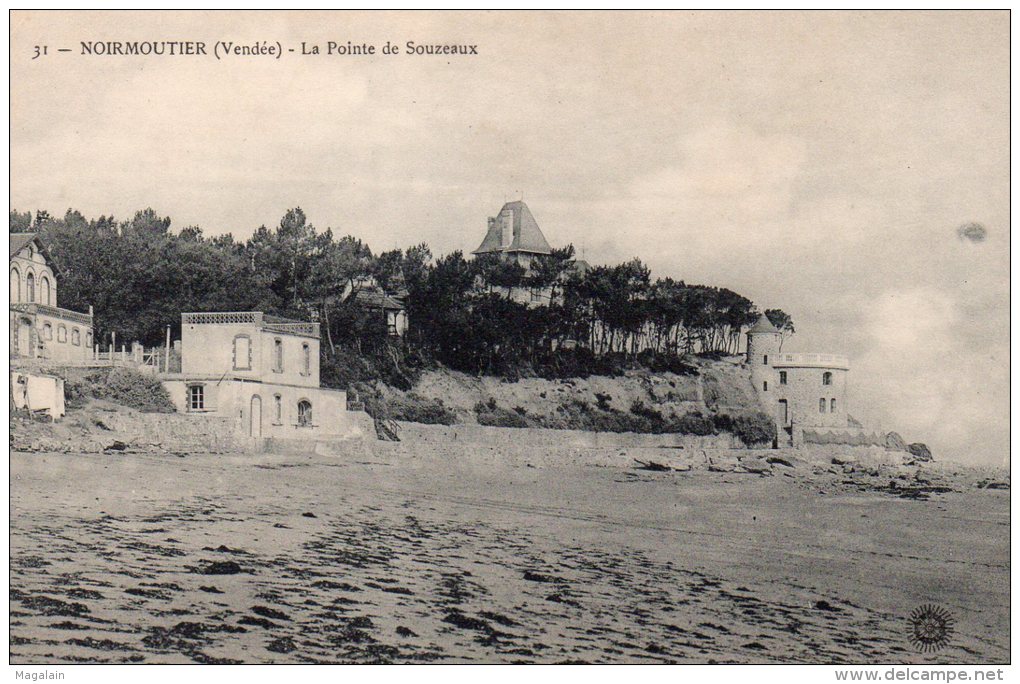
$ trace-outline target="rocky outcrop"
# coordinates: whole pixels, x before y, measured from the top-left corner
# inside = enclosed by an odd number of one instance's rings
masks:
[[[907,451],[907,444],[899,434],[895,432],[889,432],[886,436],[886,448],[893,450],[903,451]]]
[[[928,462],[933,461],[933,457],[929,448],[923,443],[912,443],[907,446],[906,450],[914,457],[914,461],[919,462]]]

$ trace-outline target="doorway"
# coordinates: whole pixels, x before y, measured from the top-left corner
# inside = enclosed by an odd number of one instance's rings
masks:
[[[32,322],[26,318],[20,318],[18,322],[17,337],[17,352],[20,357],[32,357]]]
[[[251,400],[250,411],[250,436],[255,437],[261,437],[262,433],[262,422],[261,399],[259,395],[254,395]]]

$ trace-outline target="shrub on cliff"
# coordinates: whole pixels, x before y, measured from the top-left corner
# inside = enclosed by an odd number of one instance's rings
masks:
[[[752,446],[766,444],[772,444],[777,435],[774,419],[761,412],[754,412],[737,416],[732,419],[731,433],[736,436],[747,446]]]
[[[78,409],[84,407],[91,395],[91,384],[77,379],[71,379],[65,378],[64,388],[65,406],[66,409]]]
[[[523,414],[505,409],[496,405],[494,400],[490,399],[488,403],[478,402],[474,408],[478,424],[487,426],[521,428],[528,427],[529,423]]]
[[[145,412],[156,413],[172,413],[176,411],[168,393],[160,381],[154,377],[129,368],[112,368],[93,371],[85,375],[80,379],[65,379],[65,405],[70,408],[80,408],[89,397],[108,401]]]
[[[412,392],[396,400],[389,403],[390,415],[394,420],[427,424],[436,424],[451,425],[458,421],[455,411],[444,405],[442,399],[428,399]]]
[[[717,434],[716,428],[712,418],[704,415],[699,412],[692,412],[683,415],[676,420],[671,431],[688,435],[705,436]]]

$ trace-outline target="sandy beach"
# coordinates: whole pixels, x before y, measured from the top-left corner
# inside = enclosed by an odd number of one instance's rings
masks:
[[[407,458],[398,445],[381,445],[360,455],[86,454],[11,453],[11,660],[15,663],[124,662],[164,663],[533,662],[653,663],[674,662],[1003,663],[1009,658],[1009,490],[976,489],[973,477],[957,475],[951,491],[919,499],[847,486],[842,474],[814,475],[796,467],[766,478],[747,473],[659,472],[571,463],[535,467],[440,457]],[[908,641],[909,614],[923,604],[940,604],[956,618],[949,647],[922,654]]]

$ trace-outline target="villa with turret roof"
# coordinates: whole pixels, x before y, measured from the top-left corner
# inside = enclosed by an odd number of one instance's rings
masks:
[[[496,217],[488,217],[488,230],[481,244],[472,254],[478,255],[496,253],[514,261],[525,267],[529,266],[536,255],[550,255],[552,249],[527,205],[522,201],[513,201],[505,204]]]
[[[486,234],[480,246],[471,253],[477,256],[496,254],[505,260],[521,265],[527,273],[540,259],[551,256],[553,250],[528,206],[521,200],[505,203],[497,215],[488,218]],[[555,296],[552,287],[513,287],[509,288],[495,288],[515,301],[530,306],[549,305]],[[572,260],[567,273],[585,273],[591,267],[584,260]]]

